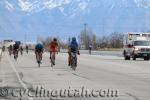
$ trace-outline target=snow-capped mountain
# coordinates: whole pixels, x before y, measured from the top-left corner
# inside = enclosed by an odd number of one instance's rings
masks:
[[[5,37],[14,36],[14,38],[16,38],[15,36],[22,37],[22,34],[32,34],[31,38],[35,38],[38,35],[48,36],[49,35],[58,35],[64,37],[62,36],[77,35],[83,28],[83,24],[87,22],[88,26],[98,35],[107,34],[113,32],[144,31],[149,31],[150,29],[150,0],[0,0],[0,35],[1,37]]]
[[[64,16],[71,15],[69,16],[73,16],[76,13],[80,11],[84,11],[88,6],[90,0],[19,0],[16,2],[12,2],[15,0],[9,1],[11,0],[4,0],[5,4],[5,7],[10,11],[14,10],[18,10],[28,13],[37,13],[44,10],[48,10],[50,11],[55,9],[59,9]]]

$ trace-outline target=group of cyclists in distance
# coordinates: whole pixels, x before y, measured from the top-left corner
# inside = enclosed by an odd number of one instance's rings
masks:
[[[21,45],[17,42],[14,43],[16,44],[11,45],[8,47],[8,51],[10,56],[13,54],[14,55],[14,59],[17,60],[19,51],[20,51],[20,54],[23,55],[23,50],[24,50],[22,46],[19,46]],[[27,44],[25,48],[26,49],[26,53],[28,53],[29,48]],[[3,49],[3,51],[4,51],[4,50]]]
[[[69,41],[68,48],[68,66],[69,66],[74,70],[76,70],[77,64],[77,54],[80,55],[79,49],[77,41],[75,37],[72,37],[72,39],[70,43]],[[58,53],[59,45],[57,38],[53,38],[53,40],[48,43],[48,50],[50,54],[50,57],[49,58],[51,63],[51,67],[55,66],[56,62],[55,64],[56,54]],[[41,41],[36,44],[34,49],[37,63],[38,63],[38,67],[39,65],[39,68],[42,63],[43,54],[45,50],[45,47]],[[11,56],[13,54],[15,60],[17,60],[19,51],[22,56],[23,52],[23,46],[22,46],[18,43],[17,42],[13,45],[11,45],[8,47],[9,55]],[[28,45],[25,46],[26,52],[28,55],[29,49]]]

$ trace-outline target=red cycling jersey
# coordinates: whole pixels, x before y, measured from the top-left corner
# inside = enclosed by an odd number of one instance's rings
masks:
[[[50,43],[50,48],[49,48],[51,52],[57,52],[58,44],[57,42],[53,41]]]

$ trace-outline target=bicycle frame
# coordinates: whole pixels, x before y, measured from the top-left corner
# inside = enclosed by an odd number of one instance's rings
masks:
[[[14,59],[17,60],[18,56],[18,50],[14,50],[16,51],[13,51],[14,55]]]
[[[77,53],[71,53],[71,68],[74,70],[76,70],[77,64]]]

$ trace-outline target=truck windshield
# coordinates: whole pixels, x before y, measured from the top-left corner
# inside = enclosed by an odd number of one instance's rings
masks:
[[[137,46],[150,46],[150,41],[134,41],[134,45]]]

